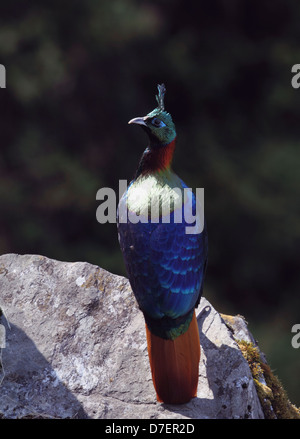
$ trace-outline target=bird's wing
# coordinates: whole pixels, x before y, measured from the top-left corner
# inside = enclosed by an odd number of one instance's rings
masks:
[[[206,257],[205,253],[204,232],[200,234],[186,234],[184,224],[161,224],[151,233],[149,258],[160,287],[158,302],[160,310],[164,315],[175,318],[185,314],[195,306],[198,300],[203,281],[205,261]]]

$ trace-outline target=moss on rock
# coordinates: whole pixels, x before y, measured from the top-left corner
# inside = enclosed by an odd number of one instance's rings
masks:
[[[277,376],[273,374],[269,365],[262,361],[259,349],[253,343],[242,340],[238,340],[237,342],[245,359],[247,360],[254,380],[259,398],[264,412],[265,418],[270,419],[300,419],[300,409],[298,408],[289,401],[287,394]]]

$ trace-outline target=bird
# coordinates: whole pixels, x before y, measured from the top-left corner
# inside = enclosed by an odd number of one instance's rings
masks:
[[[153,383],[157,401],[168,404],[185,404],[197,395],[200,355],[200,341],[195,309],[198,305],[202,294],[207,261],[208,244],[206,223],[194,233],[187,233],[187,229],[186,210],[195,213],[197,199],[194,194],[172,169],[172,163],[177,135],[172,116],[165,109],[164,99],[167,87],[159,83],[156,108],[145,116],[131,119],[128,123],[140,126],[148,136],[148,145],[142,155],[133,179],[120,199],[117,212],[118,238],[130,284],[145,321],[148,354]],[[184,198],[185,190],[188,195]]]

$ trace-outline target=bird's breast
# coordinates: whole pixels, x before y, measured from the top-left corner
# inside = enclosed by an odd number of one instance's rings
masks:
[[[128,189],[123,201],[126,205],[127,212],[132,215],[137,217],[141,220],[154,222],[160,220],[164,221],[164,217],[167,221],[169,215],[175,211],[180,209],[181,211],[184,196],[182,182],[174,173],[171,177],[157,174],[159,175],[154,175],[142,176],[132,183]]]

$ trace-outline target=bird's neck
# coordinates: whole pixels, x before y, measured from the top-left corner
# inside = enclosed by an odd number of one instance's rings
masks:
[[[137,170],[136,177],[140,175],[152,174],[152,173],[165,170],[170,169],[174,152],[175,146],[175,138],[173,141],[166,145],[153,149],[148,147],[144,152],[140,161],[139,166]]]

